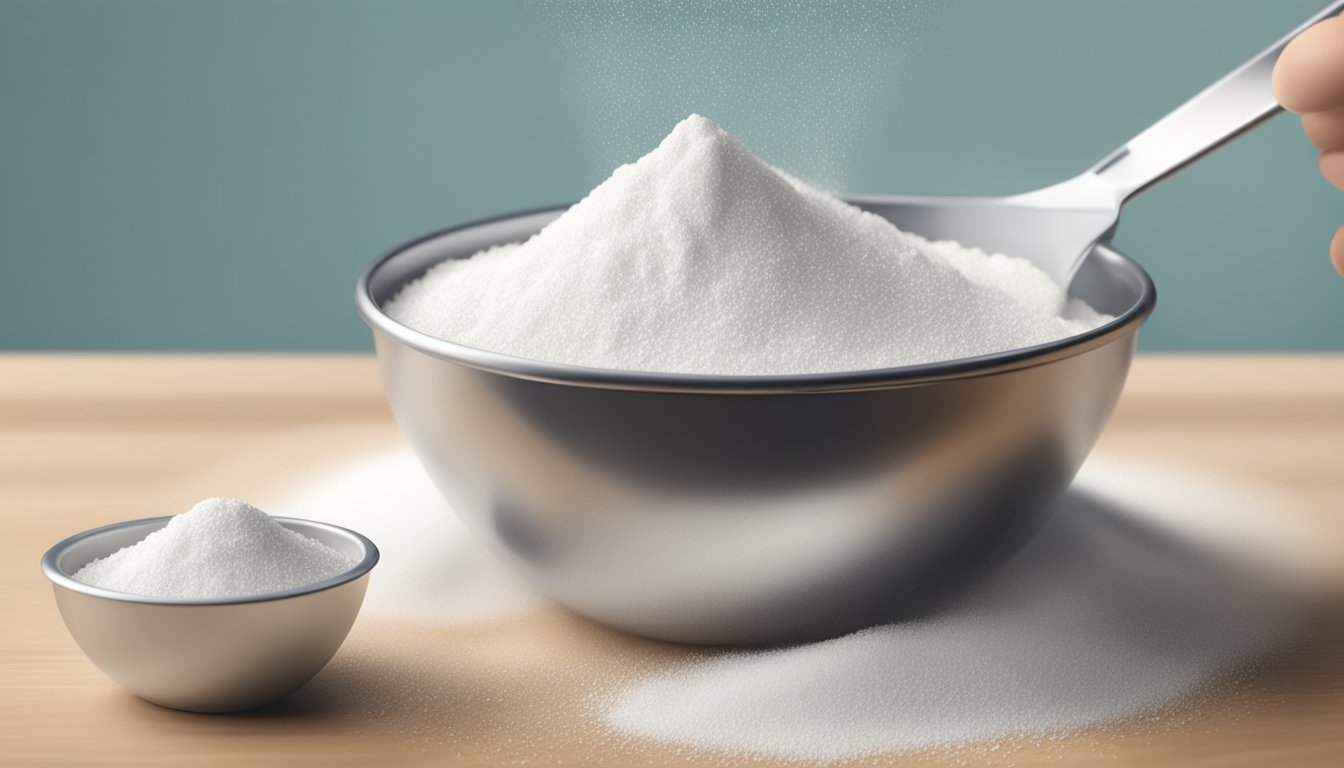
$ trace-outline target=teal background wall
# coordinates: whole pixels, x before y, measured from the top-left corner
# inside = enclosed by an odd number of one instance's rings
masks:
[[[370,343],[350,301],[356,273],[376,253],[415,234],[472,218],[579,198],[617,165],[651,149],[678,119],[693,111],[712,116],[774,163],[836,190],[1002,194],[1040,186],[1080,171],[1189,95],[1308,16],[1325,0],[1068,0],[785,3],[434,2],[93,0],[0,0],[0,347],[11,349],[365,349]],[[1150,269],[1160,286],[1160,307],[1143,334],[1147,349],[1344,349],[1344,281],[1334,277],[1325,252],[1335,225],[1344,221],[1344,198],[1316,175],[1313,152],[1293,120],[1282,117],[1131,203],[1116,243]]]

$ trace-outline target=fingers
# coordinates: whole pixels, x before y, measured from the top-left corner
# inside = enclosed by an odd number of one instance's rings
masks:
[[[1291,41],[1281,54],[1273,71],[1272,84],[1275,97],[1284,108],[1299,113],[1320,112],[1344,105],[1344,17],[1334,17],[1309,28]]]
[[[1344,278],[1344,227],[1341,227],[1336,233],[1331,242],[1330,251],[1332,263],[1339,274]]]
[[[1322,151],[1318,163],[1322,175],[1334,186],[1344,190],[1344,17],[1335,17],[1319,23],[1300,34],[1286,46],[1275,65],[1272,77],[1273,95],[1284,108],[1302,114],[1303,129],[1308,139]],[[1344,277],[1344,226],[1335,233],[1330,245],[1331,261],[1338,273]]]
[[[1344,150],[1322,152],[1318,162],[1322,175],[1332,184],[1339,188],[1344,189]],[[1344,277],[1344,226],[1335,233],[1330,245],[1330,255],[1333,266],[1340,275]]]
[[[1332,184],[1340,189],[1344,189],[1344,151],[1323,152],[1318,161],[1319,168],[1323,176]]]
[[[1315,146],[1324,151],[1344,150],[1344,107],[1336,107],[1335,109],[1302,115],[1302,126],[1307,137]]]

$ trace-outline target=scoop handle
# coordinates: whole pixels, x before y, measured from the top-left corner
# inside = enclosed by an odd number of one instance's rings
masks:
[[[1308,27],[1344,11],[1344,0],[1336,0],[1295,29],[1196,95],[1100,161],[1089,172],[1113,185],[1121,203],[1283,110],[1272,93],[1271,74],[1279,56],[1288,43]]]

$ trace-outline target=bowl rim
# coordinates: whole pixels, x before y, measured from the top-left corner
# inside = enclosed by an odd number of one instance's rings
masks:
[[[385,314],[372,296],[371,283],[379,270],[410,249],[456,233],[491,224],[566,210],[570,205],[556,205],[486,217],[439,229],[406,241],[382,253],[363,269],[356,283],[355,296],[356,309],[377,337],[380,333],[413,350],[477,370],[523,379],[575,386],[610,389],[707,394],[779,394],[856,391],[920,385],[938,381],[990,375],[1011,370],[1034,367],[1087,352],[1135,332],[1156,306],[1156,289],[1151,277],[1143,267],[1105,242],[1095,244],[1088,255],[1117,261],[1135,274],[1141,286],[1138,301],[1114,319],[1088,331],[1043,344],[948,361],[854,371],[769,375],[726,375],[656,372],[601,368],[543,361],[498,353],[433,337],[401,324]],[[857,204],[881,202],[885,197],[858,195],[845,198]]]
[[[271,593],[217,598],[168,598],[127,593],[87,584],[76,580],[59,565],[61,557],[76,544],[114,531],[160,524],[153,530],[159,530],[176,515],[167,515],[119,522],[92,528],[65,538],[48,549],[41,559],[41,571],[53,585],[86,595],[122,602],[164,605],[195,606],[247,604],[287,599],[328,590],[354,581],[368,573],[379,561],[380,553],[376,545],[364,535],[356,531],[329,523],[299,518],[272,516],[272,520],[298,533],[303,533],[302,528],[320,529],[353,540],[362,547],[364,554],[357,564],[347,571],[311,584]]]

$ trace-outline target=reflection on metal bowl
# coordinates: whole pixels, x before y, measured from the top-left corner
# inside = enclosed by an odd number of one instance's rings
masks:
[[[441,260],[467,257],[484,247],[525,239],[562,212],[557,209],[509,216],[443,231],[399,247],[374,262],[360,278],[355,300],[373,332],[386,391],[396,418],[436,484],[477,533],[492,541],[546,593],[582,615],[635,633],[667,640],[708,644],[764,644],[821,638],[923,610],[1025,541],[1042,521],[1049,501],[1067,486],[1103,428],[1121,392],[1142,323],[1156,302],[1152,282],[1139,266],[1107,246],[1094,247],[1070,291],[1117,319],[1093,331],[1037,347],[951,362],[868,371],[782,376],[706,376],[592,369],[516,358],[433,339],[392,321],[379,309],[401,286]],[[864,206],[897,222],[924,203],[906,197],[898,203],[864,202]]]

